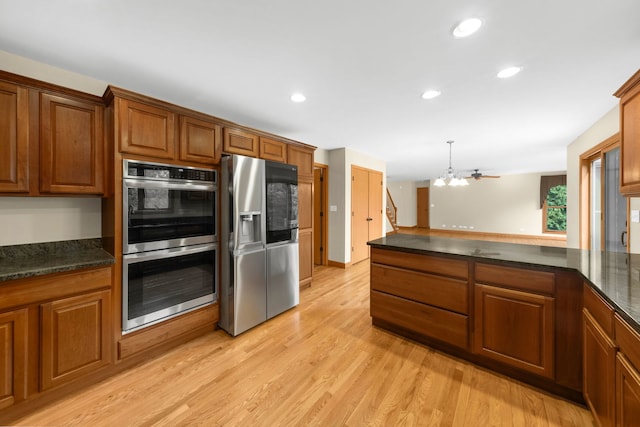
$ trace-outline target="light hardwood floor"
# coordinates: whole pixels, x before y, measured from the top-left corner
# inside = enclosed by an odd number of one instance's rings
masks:
[[[541,236],[529,235],[521,235],[477,232],[470,231],[450,230],[430,229],[414,227],[400,227],[398,233],[403,234],[423,235],[428,236],[434,236],[450,238],[458,238],[474,240],[483,240],[507,243],[525,244],[542,246],[567,247],[566,240],[566,236],[562,235],[552,235],[550,234]]]
[[[592,426],[591,414],[584,408],[371,326],[369,311],[369,264],[364,262],[345,269],[317,267],[312,287],[302,292],[299,306],[235,338],[219,330],[185,344],[159,357],[59,401],[18,421],[18,425],[144,426],[213,425],[236,426],[360,426],[364,425],[479,426]]]

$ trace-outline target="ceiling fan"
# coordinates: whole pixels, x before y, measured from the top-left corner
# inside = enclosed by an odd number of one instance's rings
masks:
[[[473,178],[475,180],[479,180],[483,178],[500,178],[500,176],[485,175],[479,172],[479,169],[474,169],[474,173],[473,173],[469,176],[465,177],[465,179],[469,179]]]

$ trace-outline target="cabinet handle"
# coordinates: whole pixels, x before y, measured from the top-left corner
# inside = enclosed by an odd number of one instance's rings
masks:
[[[372,218],[367,218],[366,221],[371,221],[374,219]]]
[[[626,230],[621,233],[621,242],[622,246],[627,247],[627,243],[625,241],[625,236],[627,233],[627,231]]]

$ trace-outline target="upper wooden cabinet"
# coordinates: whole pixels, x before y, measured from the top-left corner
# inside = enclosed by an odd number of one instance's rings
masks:
[[[259,137],[255,134],[241,129],[225,127],[224,129],[223,150],[226,153],[243,155],[251,157],[258,157],[260,152],[259,145]]]
[[[176,137],[175,114],[168,110],[144,103],[122,98],[116,98],[116,112],[117,118],[116,130],[119,140],[119,150],[124,153],[134,154],[165,159],[173,159],[175,155],[175,141]]]
[[[14,84],[0,81],[0,193],[27,193],[29,189],[28,175],[29,171],[29,100],[27,88]]]
[[[48,93],[41,93],[40,98],[40,192],[45,193],[103,194],[104,156],[103,123],[104,107],[98,104]]]
[[[621,172],[620,185],[620,193],[626,196],[640,196],[640,152],[640,69],[614,94],[620,98],[620,122],[621,144],[621,161],[620,168]]]
[[[283,163],[287,163],[287,144],[283,142],[268,138],[260,137],[260,143],[259,154],[260,158],[279,162]]]
[[[298,174],[299,178],[307,178],[313,180],[314,154],[314,149],[295,145],[288,145],[287,162],[298,167]]]
[[[196,162],[206,164],[215,164],[219,162],[221,154],[221,126],[213,123],[188,116],[180,116],[180,151],[179,156],[180,160]]]

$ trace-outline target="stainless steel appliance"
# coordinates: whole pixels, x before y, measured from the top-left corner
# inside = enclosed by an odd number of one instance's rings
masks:
[[[123,310],[122,329],[125,334],[213,302],[217,300],[218,255],[216,225],[217,173],[213,170],[128,160],[123,161]]]
[[[294,306],[299,303],[297,232],[297,171],[295,183],[290,179],[286,183],[286,195],[278,192],[278,203],[270,202],[269,194],[275,194],[284,182],[281,178],[274,181],[275,186],[269,186],[267,167],[264,160],[235,155],[222,158],[221,177],[221,252],[220,327],[235,336]],[[268,231],[276,232],[280,237],[267,245]]]

